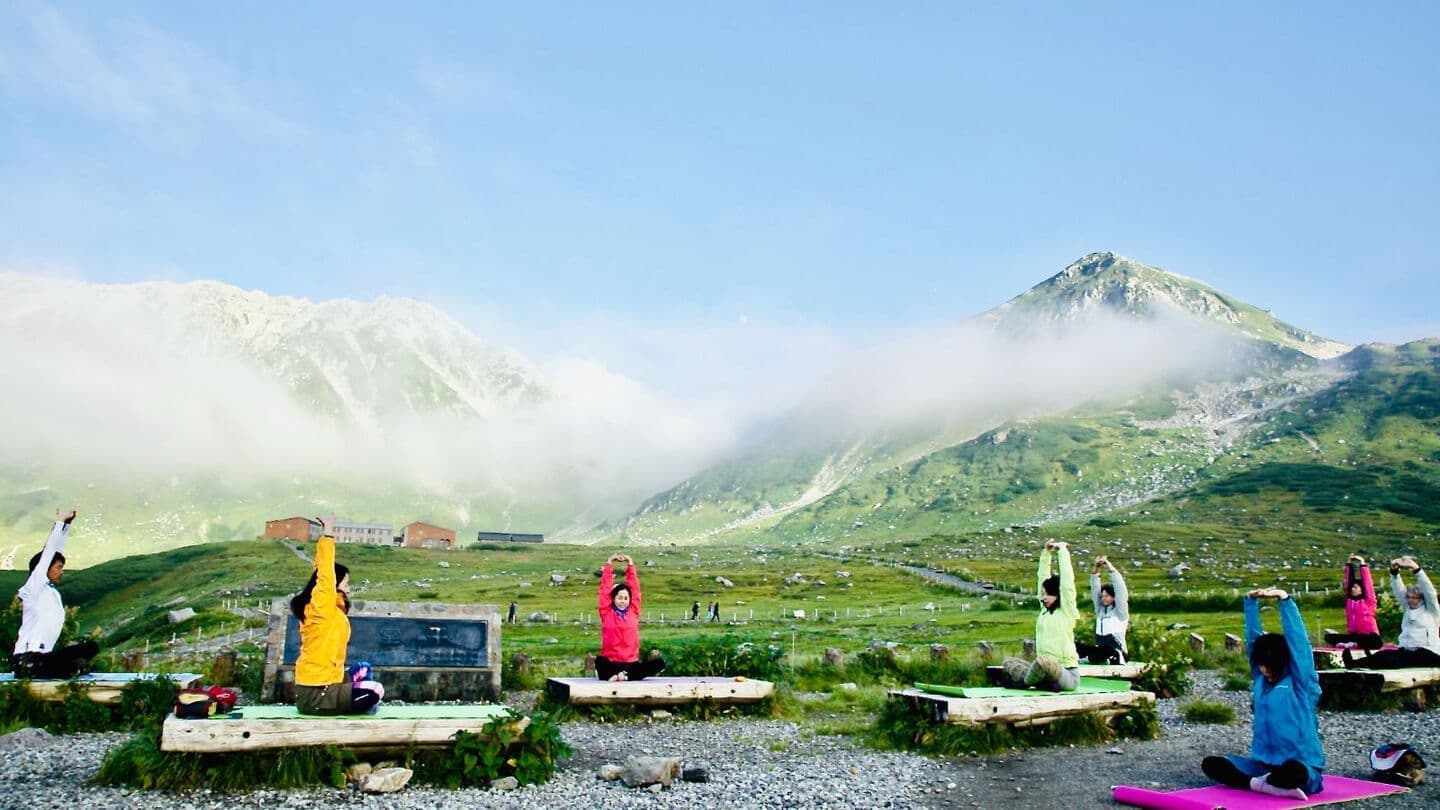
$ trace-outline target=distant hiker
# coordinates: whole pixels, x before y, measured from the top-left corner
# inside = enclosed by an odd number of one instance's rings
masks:
[[[655,654],[645,661],[640,661],[639,623],[642,607],[642,598],[637,571],[630,557],[623,554],[613,554],[603,566],[597,596],[597,603],[601,628],[601,650],[595,661],[597,677],[602,680],[615,681],[640,680],[664,671],[665,662]],[[620,563],[625,565],[624,584],[614,584],[613,566]]]
[[[1325,632],[1324,639],[1327,644],[1349,647],[1360,647],[1367,650],[1379,649],[1383,645],[1376,619],[1377,598],[1373,586],[1371,572],[1364,559],[1358,555],[1351,555],[1344,570],[1346,633]]]
[[[1074,639],[1074,626],[1079,617],[1073,571],[1067,543],[1048,539],[1040,556],[1036,589],[1042,603],[1035,629],[1036,659],[1032,662],[1013,657],[1004,659],[1002,665],[1011,685],[1021,688],[1034,687],[1057,692],[1075,690],[1079,684],[1078,666],[1079,660]],[[1052,560],[1059,573],[1051,575]]]
[[[1314,666],[1313,653],[1300,612],[1286,591],[1274,587],[1250,591],[1244,602],[1245,633],[1251,664],[1253,717],[1251,756],[1207,756],[1202,762],[1202,769],[1209,778],[1224,785],[1271,795],[1290,797],[1303,801],[1322,790],[1325,755],[1320,743],[1317,719],[1320,684]],[[1264,633],[1260,622],[1261,599],[1276,599],[1281,621],[1282,634]]]
[[[1374,652],[1359,662],[1352,660],[1349,649],[1342,654],[1346,667],[1360,667],[1370,669],[1392,669],[1416,667],[1440,667],[1440,604],[1435,587],[1414,557],[1405,556],[1391,561],[1390,572],[1392,592],[1403,609],[1400,634],[1398,639],[1399,649]],[[1414,571],[1416,583],[1406,587],[1400,575],[1402,568]]]
[[[700,606],[697,600],[692,603],[691,613],[690,617],[692,621],[698,620],[700,610]]]
[[[720,606],[718,601],[716,601],[709,604],[709,622],[720,622]]]
[[[56,649],[66,616],[61,595],[56,587],[61,581],[66,561],[63,551],[76,512],[71,510],[63,515],[57,511],[56,520],[44,547],[29,560],[29,576],[16,595],[22,602],[22,618],[11,660],[12,670],[17,678],[69,678],[79,674],[98,653],[98,645],[94,640],[87,640]]]
[[[1104,555],[1095,559],[1090,577],[1090,590],[1096,616],[1094,644],[1076,643],[1077,653],[1092,664],[1124,664],[1127,658],[1126,636],[1129,622],[1128,590],[1120,572]],[[1110,583],[1102,586],[1100,576],[1102,566],[1108,568]]]
[[[347,674],[344,663],[351,630],[347,615],[350,608],[348,567],[335,562],[335,542],[332,518],[320,520],[323,532],[316,545],[315,567],[305,587],[291,599],[291,610],[300,622],[300,650],[295,666],[295,704],[300,714],[319,715],[339,715],[362,714],[375,710],[384,694],[384,687],[372,678],[367,664]]]
[[[517,619],[518,603],[513,599],[509,605],[507,623],[514,624]]]

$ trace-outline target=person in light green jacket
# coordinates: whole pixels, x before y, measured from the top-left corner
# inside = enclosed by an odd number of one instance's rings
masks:
[[[1067,543],[1048,539],[1040,557],[1037,575],[1037,593],[1041,602],[1041,609],[1037,617],[1035,635],[1036,657],[1033,662],[1018,658],[1007,658],[1002,664],[1012,686],[1037,688],[1052,691],[1072,691],[1079,686],[1079,657],[1074,640],[1074,627],[1079,618],[1074,573]],[[1052,574],[1052,565],[1059,572]]]

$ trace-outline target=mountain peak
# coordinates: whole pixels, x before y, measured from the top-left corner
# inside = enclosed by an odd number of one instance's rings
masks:
[[[1108,251],[1086,254],[1046,280],[982,317],[1000,327],[1019,317],[1049,321],[1068,321],[1103,310],[1142,319],[1154,317],[1165,311],[1178,312],[1231,330],[1251,339],[1272,343],[1317,358],[1330,358],[1350,350],[1351,346],[1324,338],[1276,319],[1269,311],[1250,305],[1203,283]]]

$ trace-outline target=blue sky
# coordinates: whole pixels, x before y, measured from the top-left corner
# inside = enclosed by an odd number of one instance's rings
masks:
[[[1440,5],[1433,3],[972,3],[454,4],[78,4],[0,3],[0,269],[109,281],[209,279],[309,299],[414,295],[443,307],[482,336],[541,357],[587,353],[651,384],[684,392],[789,370],[914,328],[945,324],[1001,303],[1092,250],[1111,250],[1200,279],[1326,336],[1352,342],[1440,335],[1440,48]]]

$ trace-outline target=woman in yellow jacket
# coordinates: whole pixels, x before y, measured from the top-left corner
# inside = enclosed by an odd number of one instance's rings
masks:
[[[322,520],[323,534],[316,545],[315,568],[304,589],[291,600],[291,607],[300,624],[300,649],[295,668],[295,698],[297,710],[302,714],[321,715],[363,714],[374,710],[384,694],[383,686],[369,677],[369,671],[356,672],[353,677],[346,677],[344,663],[350,633],[348,568],[335,562],[335,543],[330,520]]]

